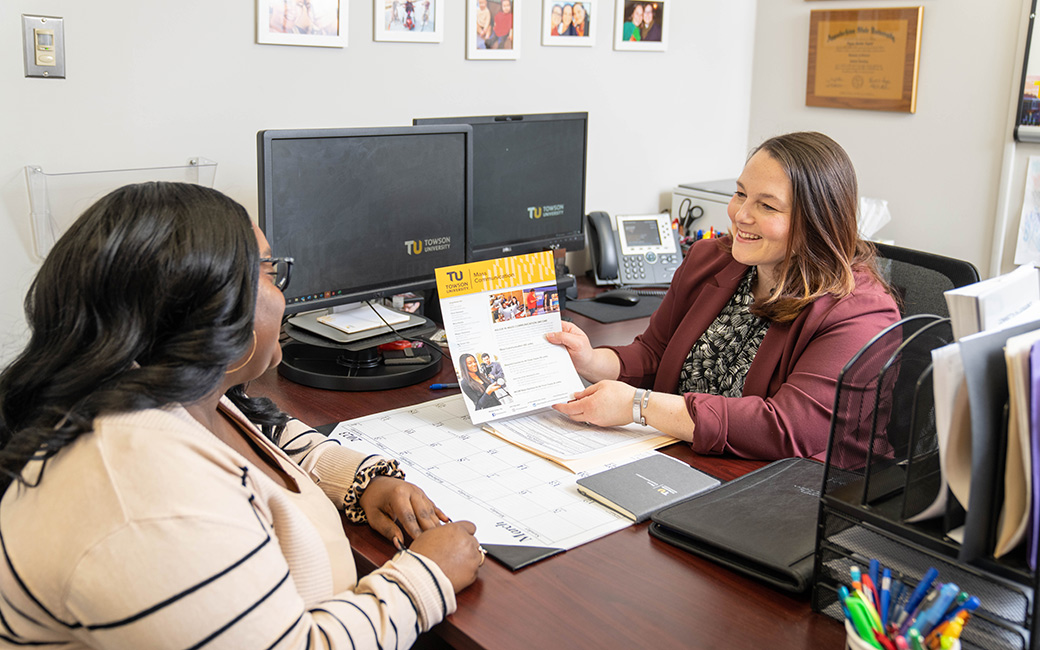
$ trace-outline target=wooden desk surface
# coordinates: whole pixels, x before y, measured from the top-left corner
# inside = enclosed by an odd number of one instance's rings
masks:
[[[793,597],[652,538],[643,522],[512,573],[492,559],[484,564],[475,583],[458,595],[458,611],[434,629],[437,634],[454,647],[529,650],[533,648],[693,648],[797,650],[844,647],[844,627],[831,619],[812,612],[807,597]],[[437,378],[405,389],[359,393],[343,393],[309,388],[292,383],[271,371],[251,384],[251,393],[270,397],[296,417],[313,425],[328,424],[448,395],[444,392],[430,392],[428,383],[456,381],[452,367],[446,362]],[[367,526],[345,526],[362,574],[385,562],[394,553],[391,544]],[[723,479],[735,478],[764,464],[760,462],[694,455],[686,445],[676,444],[663,450]],[[626,343],[644,329],[647,319],[604,325],[565,311],[597,344]]]

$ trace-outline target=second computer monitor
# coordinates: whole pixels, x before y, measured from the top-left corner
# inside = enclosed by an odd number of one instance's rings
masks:
[[[585,189],[586,180],[587,112],[488,116],[414,119],[415,125],[450,124],[467,124],[473,127],[473,209],[467,228],[467,261],[476,261],[551,249],[581,250],[584,246]]]

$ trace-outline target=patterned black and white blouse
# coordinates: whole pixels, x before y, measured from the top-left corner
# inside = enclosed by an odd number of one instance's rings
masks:
[[[741,397],[747,373],[769,326],[769,321],[752,315],[749,310],[754,301],[752,290],[757,273],[756,267],[751,267],[741,281],[732,297],[718,316],[694,344],[684,363],[680,374],[679,393],[696,392],[731,397]]]

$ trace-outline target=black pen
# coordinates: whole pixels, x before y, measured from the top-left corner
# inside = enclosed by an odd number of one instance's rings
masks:
[[[459,388],[459,383],[435,383],[431,384],[429,388],[432,390],[438,390],[455,388]]]

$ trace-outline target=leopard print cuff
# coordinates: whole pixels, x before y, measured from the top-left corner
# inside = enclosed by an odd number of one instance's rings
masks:
[[[367,523],[367,518],[360,504],[360,498],[375,476],[387,476],[393,478],[404,479],[405,475],[396,460],[381,460],[360,471],[355,475],[353,483],[348,489],[344,498],[345,507],[344,512],[348,520],[353,523]]]

